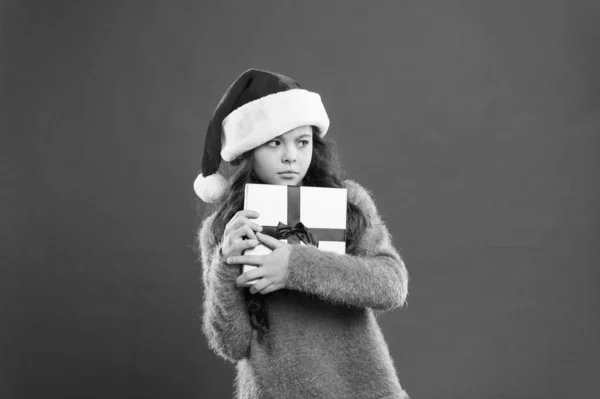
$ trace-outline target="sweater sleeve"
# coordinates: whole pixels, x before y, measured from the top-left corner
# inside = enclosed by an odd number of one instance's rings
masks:
[[[199,236],[203,274],[204,295],[203,310],[203,331],[207,339],[209,347],[224,359],[233,362],[248,356],[250,348],[251,334],[251,327],[245,301],[243,289],[236,286],[235,281],[239,274],[239,269],[225,264],[220,254],[220,243],[213,242],[211,230],[214,214],[205,220],[200,230]]]
[[[286,288],[312,294],[331,303],[360,307],[366,307],[382,311],[388,310],[405,305],[408,285],[408,273],[403,261],[393,245],[390,234],[380,217],[373,201],[368,192],[356,182],[348,181],[348,197],[364,211],[368,226],[358,245],[358,255],[340,254],[320,250],[312,246],[293,245],[290,257]]]

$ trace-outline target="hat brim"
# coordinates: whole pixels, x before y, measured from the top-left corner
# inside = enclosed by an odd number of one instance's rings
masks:
[[[319,94],[302,89],[292,89],[285,91],[271,94],[245,104],[232,112],[222,122],[224,144],[221,151],[221,158],[229,163],[244,153],[261,145],[286,132],[301,126],[308,125],[316,126],[321,137],[325,135],[329,127],[330,122]]]

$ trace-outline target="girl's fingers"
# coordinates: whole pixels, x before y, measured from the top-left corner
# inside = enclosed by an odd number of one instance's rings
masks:
[[[256,236],[255,233],[250,226],[246,225],[245,225],[241,227],[242,231],[246,231],[244,235],[250,239],[256,240],[258,241]]]
[[[232,240],[236,241],[239,239],[243,239],[245,236],[249,239],[256,240],[258,241],[254,231],[248,226],[246,225],[241,225],[241,226],[234,230],[229,233],[229,236]]]
[[[273,284],[266,278],[262,278],[259,280],[250,287],[250,293],[253,294],[260,292],[262,295],[262,291],[266,289]]]
[[[231,226],[233,227],[240,223],[240,220],[245,220],[249,222],[249,218],[254,219],[259,217],[259,213],[257,211],[249,210],[241,210],[243,211],[238,211],[227,224],[227,226]]]
[[[274,284],[271,284],[262,290],[258,291],[261,295],[265,295],[278,290],[279,289],[277,285],[278,284],[272,283]]]
[[[239,240],[234,244],[233,249],[234,247],[234,252],[238,252],[238,250],[241,254],[244,250],[256,247],[259,243],[257,240],[252,239],[249,239],[245,240]]]
[[[242,238],[245,236],[251,239],[256,239],[255,231],[261,231],[263,230],[262,226],[250,220],[243,214],[239,212],[230,221],[226,226],[224,230],[224,238],[230,240],[234,240],[238,238]],[[245,213],[251,216],[257,216],[259,212],[247,210]]]
[[[266,246],[270,249],[273,250],[280,247],[284,246],[286,244],[279,240],[270,236],[266,234],[263,234],[259,232],[260,233],[256,233],[256,236],[259,242]]]
[[[240,256],[232,256],[226,259],[226,263],[231,264],[245,264],[250,265],[261,266],[264,262],[264,256],[260,255],[242,255]],[[257,276],[253,277],[256,278]]]
[[[249,281],[255,280],[263,277],[263,275],[264,271],[259,267],[260,268],[253,269],[237,277],[236,281],[236,285],[239,287],[247,286]],[[258,280],[257,282],[252,285],[255,285],[259,283],[259,281]]]
[[[260,216],[259,212],[252,210],[240,210],[242,211],[238,211],[236,215],[243,216],[249,218],[257,218]]]
[[[262,231],[263,227],[255,222],[254,222],[243,216],[240,216],[233,225],[234,228],[245,224],[250,226],[254,231]]]

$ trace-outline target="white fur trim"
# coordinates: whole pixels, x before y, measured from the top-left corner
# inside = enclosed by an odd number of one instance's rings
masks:
[[[221,151],[222,159],[229,162],[235,159],[245,152],[255,148],[288,131],[304,125],[314,125],[319,129],[321,137],[325,135],[329,127],[329,120],[319,94],[302,89],[292,89],[285,91],[271,94],[248,103],[235,110],[224,119],[222,124],[224,135],[224,144]]]
[[[211,203],[217,202],[225,192],[228,186],[228,181],[219,172],[205,177],[200,174],[198,175],[194,182],[194,190],[196,193],[204,202]]]

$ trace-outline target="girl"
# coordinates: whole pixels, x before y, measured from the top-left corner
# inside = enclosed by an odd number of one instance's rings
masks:
[[[408,277],[404,263],[398,253],[369,193],[356,182],[340,179],[331,143],[323,140],[330,123],[319,95],[305,90],[290,78],[270,72],[252,69],[243,73],[228,90],[217,107],[207,133],[201,174],[194,184],[196,193],[206,202],[216,202],[215,211],[204,220],[198,235],[204,282],[203,329],[211,349],[225,359],[236,363],[237,372],[234,386],[237,398],[251,399],[318,398],[409,398],[400,384],[386,343],[373,313],[401,307],[406,301]],[[348,188],[346,254],[342,255],[320,250],[312,246],[290,245],[262,233],[262,227],[252,220],[260,216],[253,210],[242,210],[245,183],[253,183]],[[243,251],[260,243],[273,250],[270,254],[262,256],[243,255]],[[218,171],[222,160],[229,162],[234,171],[228,182]],[[241,264],[260,266],[240,276]]]

